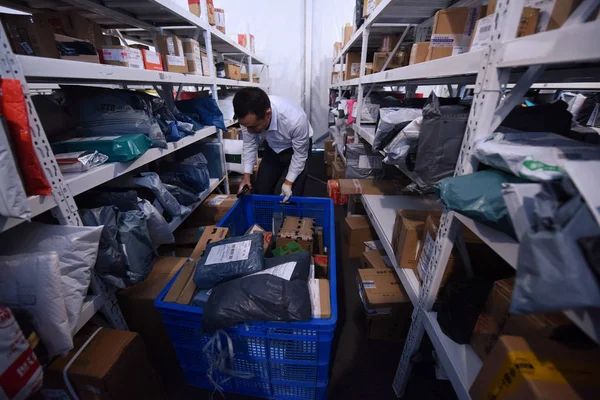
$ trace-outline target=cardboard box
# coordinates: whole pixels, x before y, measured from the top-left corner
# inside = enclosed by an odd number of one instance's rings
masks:
[[[389,258],[385,252],[376,250],[364,251],[362,255],[360,267],[365,269],[369,268],[376,269],[388,269],[393,267],[393,266]]]
[[[262,233],[264,238],[263,242],[264,252],[266,254],[271,245],[272,240],[273,236],[273,233],[265,230],[259,225],[255,224],[249,228],[246,232],[246,234],[257,233]]]
[[[201,16],[201,11],[200,0],[188,0],[188,8],[191,13],[199,17]],[[213,0],[209,0],[211,1]]]
[[[335,42],[334,45],[334,52],[333,57],[334,59],[338,57],[343,47],[343,43],[341,42]]]
[[[332,72],[331,80],[331,84],[335,84],[339,82],[340,82],[341,73],[339,72]]]
[[[170,72],[187,73],[188,71],[187,62],[184,53],[182,41],[177,36],[168,34],[157,34],[156,39],[158,51],[162,56],[165,69]]]
[[[249,74],[245,73],[241,73],[241,80],[245,81],[249,81]],[[255,83],[260,83],[260,79],[258,76],[254,75],[253,76],[252,81]]]
[[[291,216],[287,216],[284,220],[283,224],[278,233],[276,240],[276,247],[281,247],[290,242],[295,241],[304,249],[312,254],[313,244],[313,239],[315,232],[315,226],[314,219],[310,218],[300,218]]]
[[[524,7],[519,24],[517,32],[517,37],[522,37],[530,35],[535,33],[537,25],[539,21],[540,13],[539,9],[528,7]]]
[[[409,65],[417,64],[418,63],[425,62],[427,58],[427,54],[429,50],[430,42],[429,41],[423,42],[413,44],[410,55]]]
[[[193,251],[189,257],[195,260],[200,260],[208,244],[219,241],[227,237],[228,232],[228,228],[218,227],[214,226],[207,226],[201,236]]]
[[[54,34],[54,39],[59,52],[59,57],[64,60],[77,61],[100,64],[100,59],[95,48],[91,42],[59,34]]]
[[[328,164],[326,164],[326,176],[329,178],[333,178],[333,171],[332,164],[330,163]]]
[[[470,389],[469,394],[472,399],[504,399],[527,400],[592,399],[597,398],[600,379],[600,371],[598,360],[600,354],[598,349],[588,350],[582,350],[570,349],[549,341],[538,342],[534,340],[513,336],[502,336],[484,363]]]
[[[387,35],[382,38],[381,45],[378,51],[381,52],[391,52],[399,41],[399,37],[395,35]]]
[[[437,216],[441,215],[441,212],[428,209],[424,210],[417,210],[397,209],[391,244],[392,248],[396,255],[396,260],[399,267],[413,270],[417,273],[418,254],[422,245],[421,240],[423,234],[423,230],[427,217],[432,214]]]
[[[202,71],[204,76],[210,76],[210,69],[208,56],[206,53],[202,52],[201,53]],[[213,69],[217,70],[216,69],[214,66],[214,60],[212,63]]]
[[[2,14],[2,22],[14,53],[24,55],[53,58],[59,58],[58,52],[54,38],[54,32],[52,26],[45,20],[26,15],[22,15]]]
[[[313,249],[313,253],[316,254],[327,254],[327,249],[324,245],[324,230],[322,226],[316,226],[315,229],[315,236]]]
[[[255,51],[254,36],[253,34],[248,34],[250,35],[243,33],[245,34],[238,34],[230,35],[232,38],[234,42],[247,49],[252,53],[254,54]],[[248,36],[250,37],[249,42],[248,40]]]
[[[149,275],[141,282],[116,293],[119,306],[130,330],[139,333],[147,347],[149,356],[156,365],[178,365],[177,358],[160,313],[154,306],[154,301],[159,294],[172,278],[186,262],[186,257],[159,257],[154,264]]]
[[[149,70],[164,71],[162,60],[161,53],[155,52],[145,49],[139,49],[141,50],[144,66],[145,69]]]
[[[481,11],[480,7],[452,7],[440,10],[435,15],[432,34],[429,48],[426,60],[432,60],[447,57],[456,54],[467,52],[469,48],[470,40]]]
[[[349,42],[354,32],[354,27],[352,24],[348,23],[347,22],[343,28],[343,35],[344,41],[343,39],[343,44],[342,48]]]
[[[309,279],[308,283],[309,293],[311,301],[312,315],[313,318],[319,318],[326,319],[331,318],[331,307],[330,298],[329,281],[326,279]]]
[[[324,143],[325,143],[324,146],[325,152],[331,152],[335,151],[334,145],[334,141],[330,139],[326,139]]]
[[[137,333],[106,328],[102,328],[87,345],[75,359],[75,355],[84,344],[94,331],[84,331],[75,337],[75,348],[69,352],[66,357],[56,357],[44,370],[44,387],[42,391],[53,398],[70,399],[71,397],[65,384],[63,374],[65,370],[70,383],[80,399],[111,399],[115,400],[138,399],[165,399],[166,397],[158,376],[149,360],[143,340]],[[73,363],[66,367],[73,358]]]
[[[403,66],[408,65],[408,57],[407,52],[402,50],[398,50],[394,55],[387,67],[386,70],[396,68]],[[381,72],[383,69],[383,67],[389,56],[390,52],[375,52],[373,58],[373,73]]]
[[[216,8],[214,9],[215,19],[215,25],[216,29],[220,31],[224,34],[226,33],[225,14],[224,10],[220,8]]]
[[[101,48],[101,59],[103,64],[115,65],[120,66],[140,69],[144,69],[144,63],[141,50],[119,45],[106,45]]]
[[[321,254],[315,254],[313,256],[315,271],[315,276],[319,278],[329,278],[328,256]]]
[[[193,252],[193,248],[189,247],[184,247],[168,245],[163,245],[158,248],[158,252],[160,256],[177,257],[183,257],[188,258],[191,254]]]
[[[330,179],[327,183],[328,197],[332,199],[335,205],[344,205],[348,203],[348,195],[342,195],[340,189],[340,180],[336,179]]]
[[[381,0],[364,0],[363,7],[363,18],[367,18],[375,9],[381,2]]]
[[[363,180],[353,179],[339,179],[340,191],[342,195],[355,194],[380,194],[397,195],[401,194],[403,187],[399,181],[389,180],[371,180],[367,179]]]
[[[188,73],[196,75],[203,75],[202,69],[202,65],[200,48],[199,44],[195,39],[185,38],[181,39],[183,51],[184,56],[186,60],[188,71]]]
[[[493,26],[495,19],[494,13],[478,20],[472,37],[469,51],[477,51],[485,49],[490,44],[493,31]],[[523,10],[517,33],[517,37],[526,36],[535,33],[536,28],[539,17],[539,9],[526,7]]]
[[[367,62],[365,65],[365,75],[368,75],[373,73],[373,63],[371,62]]]
[[[556,29],[561,27],[571,14],[580,4],[582,0],[525,0],[524,5],[526,7],[539,9],[539,16],[535,32],[541,32]],[[496,0],[490,0],[487,9],[487,15],[493,14],[495,12],[496,4]]]
[[[364,250],[364,242],[376,239],[377,236],[367,216],[351,216],[346,218],[345,217],[342,233],[342,239],[347,248],[347,257],[350,259],[361,257]]]
[[[327,151],[325,154],[325,160],[327,164],[332,164],[335,160],[335,152],[333,151]]]
[[[237,140],[241,140],[242,138],[241,129],[239,128],[230,127],[227,131],[223,132],[223,137],[224,139]],[[241,181],[241,176],[240,178],[240,183]]]
[[[214,2],[213,0],[206,0],[207,10],[208,23],[211,25],[216,25],[215,11]]]
[[[105,44],[101,27],[96,23],[85,18],[74,12],[53,12],[51,13],[46,13],[36,14],[34,18],[37,20],[45,20],[52,26],[54,33],[79,39],[92,43],[95,48],[99,49]]]
[[[484,308],[478,319],[470,339],[470,343],[473,349],[484,362],[494,347],[500,336],[507,335],[520,336],[531,340],[540,341],[551,338],[558,328],[570,325],[570,320],[561,313],[513,314],[509,311],[514,285],[514,278],[495,281]]]
[[[425,221],[421,238],[421,242],[417,259],[417,276],[422,283],[425,277],[428,270],[429,264],[432,254],[431,254],[437,235],[439,228],[440,220],[439,216],[429,215]],[[462,268],[455,268],[456,260],[455,255],[450,255],[445,271],[439,287],[443,287],[449,278],[454,272],[455,269],[462,272]]]
[[[224,62],[224,67],[225,77],[229,79],[237,80],[241,80],[241,69],[239,65],[232,63],[228,62]]]
[[[184,227],[195,227],[208,225],[212,225],[220,221],[236,202],[237,198],[235,194],[225,195],[211,194],[198,208],[187,217],[183,224]]]
[[[347,52],[346,55],[346,62],[344,74],[344,80],[347,80],[357,78],[360,76],[360,70],[361,52]]]
[[[345,168],[341,161],[336,161],[332,163],[332,179],[344,179],[345,177]]]

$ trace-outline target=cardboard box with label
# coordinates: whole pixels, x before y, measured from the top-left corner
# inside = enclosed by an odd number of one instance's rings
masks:
[[[315,232],[315,226],[314,219],[310,218],[300,218],[291,216],[287,216],[284,220],[283,224],[278,233],[276,240],[276,247],[281,247],[290,242],[294,241],[299,244],[302,248],[311,253],[313,248],[313,240]]]
[[[225,14],[224,10],[220,8],[216,8],[214,9],[215,17],[215,25],[216,29],[220,31],[224,34],[226,33]]]
[[[532,340],[539,341],[552,337],[557,329],[571,324],[570,320],[561,313],[513,314],[509,311],[514,285],[514,279],[504,279],[495,281],[482,312],[479,316],[471,336],[470,343],[473,349],[484,362],[500,336],[505,335],[521,336]]]
[[[241,80],[245,81],[249,81],[249,74],[245,73],[241,73]],[[260,79],[258,75],[253,74],[252,81],[255,83],[260,83]]]
[[[166,398],[158,375],[152,366],[149,359],[144,342],[140,336],[134,332],[105,328],[101,328],[77,356],[76,355],[95,331],[97,327],[93,329],[83,329],[74,339],[75,348],[65,357],[56,357],[44,370],[44,384],[41,392],[43,398],[62,399],[72,399],[65,383],[64,373],[68,378],[71,386],[80,399],[112,399],[116,400],[137,399],[161,400]]]
[[[525,0],[524,7],[535,8],[539,10],[539,17],[535,31],[536,33],[560,28],[581,2],[581,0]],[[490,0],[487,9],[487,15],[493,14],[495,11],[497,0]]]
[[[359,52],[347,52],[346,55],[346,62],[344,74],[344,80],[354,79],[359,77],[360,73],[360,69],[361,53]]]
[[[202,72],[204,76],[210,76],[210,72],[209,59],[207,54],[203,52],[201,52]],[[214,61],[212,62],[213,68],[214,69],[215,69],[214,65]]]
[[[163,71],[164,69],[160,53],[151,51],[146,49],[139,49],[142,53],[143,62],[144,64],[144,68],[148,70]]]
[[[330,294],[329,281],[326,279],[309,279],[308,283],[309,293],[311,301],[312,317],[317,318],[326,319],[331,318],[331,311]]]
[[[473,32],[481,11],[480,7],[452,7],[438,11],[435,15],[432,35],[426,60],[433,60],[450,56],[454,54],[460,54],[468,51]]]
[[[410,325],[413,307],[409,298],[395,272],[391,269],[359,269],[357,273],[357,284],[360,296],[367,315],[368,333],[369,338],[380,340],[403,340]]]
[[[252,34],[233,34],[235,35],[230,35],[232,38],[234,42],[247,49],[253,54],[255,53],[254,35]]]
[[[230,62],[226,62],[225,61],[224,66],[225,77],[229,79],[237,80],[241,80],[241,69],[239,65]]]
[[[484,363],[470,389],[469,394],[472,399],[516,399],[529,400],[572,399],[593,399],[598,397],[598,382],[600,382],[600,370],[598,362],[600,355],[598,349],[586,350],[571,349],[549,341],[540,342],[530,339],[514,336],[502,336]]]
[[[352,24],[348,23],[346,23],[343,28],[343,39],[344,37],[343,45],[342,47],[346,46],[346,45],[350,40],[354,31],[354,27]]]
[[[346,205],[348,202],[348,195],[342,195],[340,189],[340,180],[336,179],[329,179],[327,185],[328,197],[332,199],[335,205]],[[345,168],[344,171],[345,174]]]
[[[154,307],[154,300],[183,265],[186,261],[186,257],[159,257],[154,264],[150,273],[143,281],[128,288],[116,292],[117,298],[121,310],[130,330],[139,333],[147,347],[151,359],[158,365],[178,365],[176,355],[161,317],[160,312]]]
[[[407,53],[399,49],[394,55],[387,66],[386,70],[391,69],[398,68],[408,64],[408,60]],[[375,52],[373,58],[373,73],[381,72],[391,52]]]
[[[195,294],[196,288],[193,278],[196,267],[196,263],[202,256],[208,244],[223,240],[227,235],[228,229],[214,226],[209,226],[205,230],[189,258],[184,263],[179,274],[162,301],[168,302],[172,302],[180,304],[189,304]]]
[[[377,238],[377,236],[367,216],[351,216],[346,218],[345,217],[342,233],[342,239],[347,249],[347,255],[349,259],[357,258],[361,257],[364,250],[364,242],[373,240]]]
[[[397,212],[392,237],[391,245],[396,255],[396,262],[400,268],[412,269],[417,273],[418,256],[422,246],[421,239],[427,216],[432,215],[440,216],[442,212],[429,209],[421,210],[398,209]]]
[[[410,55],[409,65],[417,64],[423,62],[425,62],[427,58],[427,54],[429,50],[430,42],[426,41],[427,42],[421,42],[413,44]]]
[[[377,180],[361,179],[363,180],[355,179],[339,179],[340,191],[342,195],[355,194],[368,194],[381,195],[385,194],[390,195],[399,195],[404,187],[401,182],[393,180]]]
[[[11,44],[14,53],[24,55],[53,58],[59,58],[54,37],[54,32],[52,27],[47,20],[36,18],[26,15],[2,14],[1,19]]]
[[[332,179],[344,179],[345,177],[345,168],[341,161],[336,161],[332,163]]]
[[[236,202],[237,198],[235,194],[227,195],[215,194],[211,194],[197,209],[188,216],[182,225],[185,227],[196,227],[215,224],[220,221]]]
[[[393,268],[391,261],[385,252],[381,250],[369,250],[362,253],[360,268],[387,269]]]
[[[365,18],[369,16],[381,2],[383,0],[364,0],[363,7],[363,18]]]
[[[395,35],[387,35],[382,38],[381,45],[378,51],[381,52],[391,52],[399,41],[399,37]]]
[[[195,39],[185,38],[181,39],[182,43],[183,51],[187,64],[188,69],[188,73],[196,75],[203,75],[202,68],[201,53],[199,44]]]
[[[485,49],[491,42],[493,27],[496,15],[492,14],[478,20],[471,40],[470,51],[477,51]],[[531,35],[535,32],[539,17],[539,9],[527,7],[525,7],[522,13],[517,33],[517,37],[521,37]]]
[[[46,13],[36,14],[34,18],[47,21],[52,27],[55,33],[79,39],[90,42],[98,49],[105,45],[102,29],[98,24],[85,18],[74,12],[54,12],[52,13]]]
[[[119,45],[104,45],[101,50],[101,59],[103,64],[115,65],[120,66],[140,69],[144,69],[144,63],[141,50]]]
[[[54,39],[59,52],[59,57],[64,60],[77,61],[100,64],[100,59],[96,50],[96,49],[91,42],[59,34],[54,34]]]
[[[440,220],[439,216],[428,215],[425,221],[421,238],[419,253],[417,257],[417,269],[416,274],[420,281],[423,282],[428,271],[429,265],[431,259],[434,246],[439,228]],[[446,282],[455,270],[462,272],[462,268],[455,268],[456,258],[454,255],[450,255],[445,271],[440,284],[440,287],[444,287]]]
[[[181,39],[174,35],[166,34],[157,34],[156,39],[158,51],[162,56],[165,69],[170,72],[187,73],[188,71],[187,62],[184,54],[183,45]]]

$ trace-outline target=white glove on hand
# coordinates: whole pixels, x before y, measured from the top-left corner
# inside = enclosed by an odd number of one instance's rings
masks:
[[[284,196],[283,202],[287,202],[292,195],[292,186],[284,183],[282,186],[282,191],[280,195],[283,196]]]

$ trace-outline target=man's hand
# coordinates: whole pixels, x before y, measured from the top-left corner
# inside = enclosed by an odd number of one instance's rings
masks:
[[[240,193],[245,185],[246,185],[250,188],[248,189],[252,189],[251,180],[251,175],[246,173],[241,181],[238,189],[238,193]]]
[[[288,180],[284,180],[286,181],[282,184],[282,191],[280,195],[283,196],[284,196],[283,202],[287,202],[292,195],[292,182],[289,182]]]

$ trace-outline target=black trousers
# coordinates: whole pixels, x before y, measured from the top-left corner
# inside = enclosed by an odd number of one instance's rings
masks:
[[[279,195],[280,192],[274,193],[279,181],[287,175],[291,160],[294,153],[293,148],[286,149],[279,154],[272,150],[266,141],[264,142],[265,148],[262,160],[259,167],[256,181],[253,188],[255,194],[275,195]],[[306,166],[308,163],[308,158],[304,169],[294,182],[292,188],[293,195],[298,196],[302,196],[307,178]],[[309,138],[308,157],[312,156],[312,139]]]

